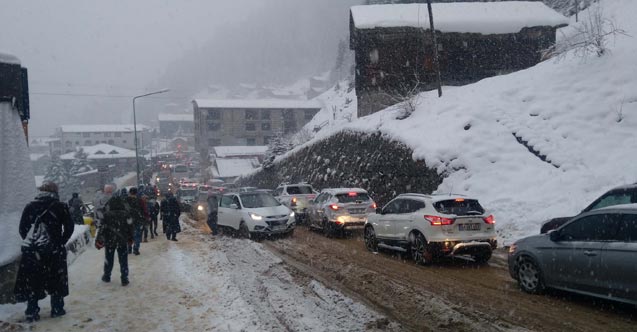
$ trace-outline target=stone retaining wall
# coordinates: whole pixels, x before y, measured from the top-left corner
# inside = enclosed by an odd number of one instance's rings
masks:
[[[360,187],[368,190],[380,207],[398,194],[407,192],[430,193],[437,189],[443,178],[434,170],[428,168],[423,160],[414,160],[412,150],[405,145],[378,133],[364,133],[345,131],[334,135],[310,146],[306,147],[279,161],[270,168],[239,180],[240,186],[253,186],[273,189],[283,182],[295,183],[304,181],[313,185],[315,189],[335,187]]]

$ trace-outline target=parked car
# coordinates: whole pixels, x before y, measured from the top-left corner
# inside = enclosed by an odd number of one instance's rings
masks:
[[[633,304],[637,306],[637,265],[634,260],[637,255],[637,204],[629,204],[605,207],[581,214],[557,229],[545,234],[531,236],[515,242],[509,249],[508,261],[510,275],[516,280],[523,291],[534,294],[540,293],[546,288],[554,288]]]
[[[313,200],[309,200],[308,215],[309,223],[310,227],[323,230],[324,234],[330,236],[336,232],[357,229],[363,229],[369,213],[373,213],[376,209],[376,204],[371,198],[366,190],[358,188],[332,188],[325,189]]]
[[[192,186],[182,186],[177,192],[175,196],[180,204],[181,211],[186,212],[192,212],[192,207],[196,201],[198,197],[198,190],[196,185]]]
[[[317,195],[311,185],[303,183],[298,184],[282,184],[275,189],[273,193],[274,197],[281,203],[295,212],[297,223],[301,224],[307,221],[307,209],[309,205],[309,201],[315,199]]]
[[[208,213],[208,205],[207,200],[208,196],[207,192],[204,193],[200,191],[196,200],[193,204],[191,211],[191,214],[194,220],[206,220]]]
[[[245,193],[232,193],[223,195],[221,198],[218,215],[218,225],[223,229],[235,232],[244,237],[248,237],[252,238],[276,234],[292,234],[295,228],[295,217],[294,212],[277,201],[271,194],[259,192],[247,192]]]
[[[240,187],[239,189],[238,187],[238,192],[250,192],[255,191],[259,188],[253,187]]]
[[[173,167],[172,174],[174,181],[178,182],[183,179],[187,178],[190,176],[190,172],[187,166],[183,164],[178,164]]]
[[[470,256],[478,263],[485,263],[490,259],[492,252],[497,246],[494,216],[486,212],[476,199],[458,195],[427,195],[410,193],[399,195],[382,208],[377,209],[376,213],[368,216],[364,231],[364,238],[367,249],[374,252],[379,248],[397,250],[410,254],[416,263],[428,264],[441,257]]]
[[[631,185],[622,186],[611,189],[595,200],[584,209],[583,209],[581,213],[585,213],[597,209],[609,206],[625,204],[637,203],[637,184],[633,184]],[[575,217],[571,216],[569,217],[561,217],[549,219],[542,224],[540,232],[542,234],[546,233],[551,230],[556,229],[570,220]]]

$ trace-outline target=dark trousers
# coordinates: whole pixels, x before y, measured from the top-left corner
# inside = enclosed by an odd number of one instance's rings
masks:
[[[51,295],[51,310],[52,314],[58,314],[64,311],[64,301],[63,296]],[[37,298],[30,298],[27,302],[27,308],[24,314],[28,317],[33,317],[39,313],[40,309]]]
[[[213,235],[217,235],[218,233],[218,229],[217,224],[218,220],[218,216],[216,212],[213,212],[209,214],[207,219],[207,223],[211,230]]]
[[[158,220],[156,215],[155,217],[151,218],[151,222],[150,227],[151,237],[154,235],[158,235],[157,231],[158,225]]]
[[[121,280],[128,280],[129,269],[128,268],[128,254],[126,246],[120,246],[115,248],[113,246],[112,248],[106,247],[105,250],[104,276],[110,279],[111,274],[114,264],[114,255],[117,250],[118,259],[120,267]]]
[[[140,247],[141,243],[144,226],[140,225],[136,225],[134,230],[133,245],[128,245],[128,252],[139,252]]]
[[[149,230],[149,225],[145,224],[143,224],[141,232],[142,230],[143,240],[147,242]]]

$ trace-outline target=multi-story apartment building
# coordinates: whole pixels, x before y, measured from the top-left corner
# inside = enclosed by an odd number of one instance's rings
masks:
[[[50,142],[52,154],[66,153],[75,151],[77,147],[101,144],[108,144],[119,147],[129,149],[135,149],[134,132],[134,127],[131,123],[130,125],[64,125],[58,128],[55,135],[60,140]],[[144,125],[137,125],[139,149],[151,144],[151,135],[150,128]]]
[[[158,115],[159,127],[159,133],[160,137],[165,138],[173,138],[177,136],[186,137],[192,137],[194,129],[194,118],[192,113],[170,114],[163,113]]]
[[[206,153],[216,146],[244,146],[267,145],[272,137],[278,132],[285,134],[291,134],[298,131],[313,118],[316,113],[321,109],[321,105],[316,101],[294,100],[224,100],[198,99],[193,101],[194,106],[195,144],[197,150]]]

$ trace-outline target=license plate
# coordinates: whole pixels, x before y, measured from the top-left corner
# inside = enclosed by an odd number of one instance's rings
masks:
[[[476,231],[481,229],[481,225],[478,223],[471,223],[469,224],[459,224],[459,231]]]

